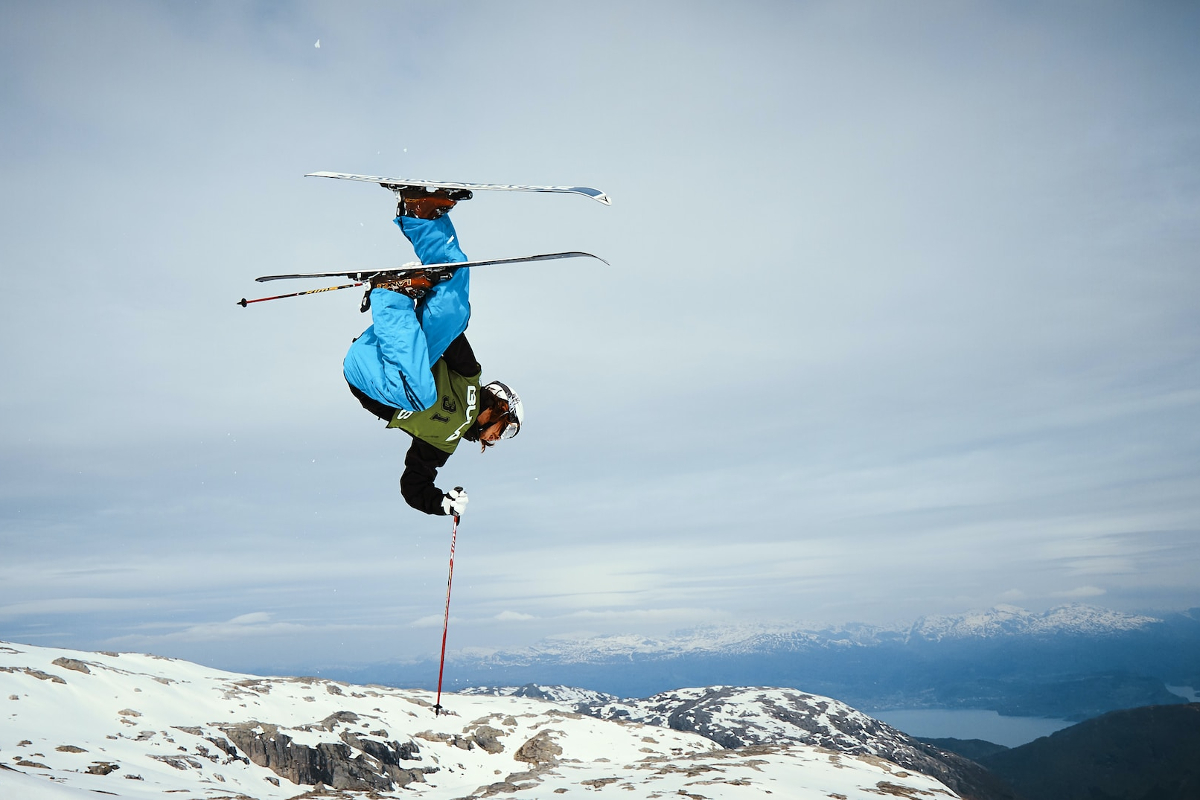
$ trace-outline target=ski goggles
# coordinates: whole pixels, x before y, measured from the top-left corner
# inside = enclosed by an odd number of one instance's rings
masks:
[[[514,413],[510,411],[506,413],[504,418],[506,425],[500,435],[500,440],[505,440],[513,438],[518,434],[521,426],[519,421]]]
[[[520,423],[512,412],[507,412],[501,419],[505,423],[505,427],[500,434],[498,440],[505,440],[510,439],[516,436],[520,429]],[[484,447],[491,447],[495,445],[495,441],[480,440]]]

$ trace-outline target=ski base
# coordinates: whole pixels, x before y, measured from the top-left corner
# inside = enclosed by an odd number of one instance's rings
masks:
[[[578,251],[563,252],[506,258],[435,264],[422,264],[418,262],[412,262],[396,267],[369,270],[290,274],[264,276],[256,278],[256,282],[297,279],[316,278],[344,277],[357,281],[366,281],[376,276],[387,275],[400,275],[420,269],[427,270],[448,269],[534,262],[574,258],[590,258],[598,260],[608,266],[608,261],[589,253]]]
[[[305,177],[318,177],[376,183],[392,191],[399,191],[406,187],[418,187],[489,191],[515,191],[561,193],[583,195],[606,205],[611,205],[611,201],[603,191],[591,187],[571,186],[543,186],[450,182],[353,174],[323,171],[305,174]]]

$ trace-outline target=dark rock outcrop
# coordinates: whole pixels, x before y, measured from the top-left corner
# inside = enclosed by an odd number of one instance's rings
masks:
[[[535,736],[526,741],[516,752],[512,758],[518,761],[539,765],[557,763],[557,757],[563,754],[563,749],[551,737],[549,731],[541,731]]]
[[[118,764],[109,762],[95,762],[86,768],[87,774],[102,775],[107,775],[121,768]]]
[[[61,657],[51,662],[55,665],[63,668],[80,672],[89,675],[91,671],[85,662],[75,659]]]
[[[415,743],[386,742],[367,738],[350,731],[340,733],[341,742],[321,742],[313,746],[299,744],[275,725],[253,721],[235,725],[219,726],[223,733],[255,764],[267,767],[281,777],[300,785],[323,785],[339,790],[364,791],[386,791],[424,780],[425,770],[421,768],[404,768],[400,762],[419,759],[419,749]],[[341,712],[312,727],[331,731],[349,712]]]

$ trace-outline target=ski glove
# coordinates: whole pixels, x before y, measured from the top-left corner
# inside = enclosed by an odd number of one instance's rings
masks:
[[[446,515],[461,516],[465,510],[468,502],[468,497],[466,492],[461,486],[456,488],[445,494],[442,501],[442,507],[443,511]]]

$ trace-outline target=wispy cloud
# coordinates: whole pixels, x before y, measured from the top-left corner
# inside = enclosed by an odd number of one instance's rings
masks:
[[[1092,598],[1101,596],[1107,593],[1105,589],[1093,586],[1081,586],[1073,589],[1055,592],[1051,593],[1051,596],[1063,598]]]

